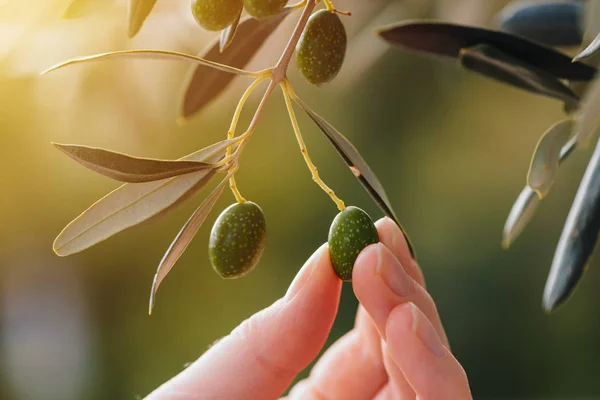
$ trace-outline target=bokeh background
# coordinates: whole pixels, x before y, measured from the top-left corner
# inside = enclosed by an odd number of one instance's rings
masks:
[[[154,314],[147,316],[147,303],[154,270],[177,231],[200,201],[202,193],[169,216],[122,233],[82,253],[65,258],[55,257],[51,247],[54,237],[74,217],[118,184],[80,167],[50,146],[51,141],[103,147],[142,156],[176,158],[224,138],[237,99],[248,82],[241,78],[217,101],[182,127],[176,124],[182,82],[189,65],[176,61],[111,61],[69,68],[41,78],[38,72],[68,57],[132,48],[159,48],[198,54],[215,36],[196,27],[185,0],[160,0],[136,39],[126,39],[126,1],[91,1],[82,18],[66,20],[60,18],[69,0],[0,0],[0,385],[1,400],[137,399],[177,373],[245,318],[282,296],[304,260],[324,241],[337,209],[312,181],[300,155],[280,95],[274,96],[242,162],[237,182],[246,197],[262,205],[269,223],[268,247],[258,268],[243,280],[225,281],[212,271],[206,255],[211,221],[234,199],[228,191],[161,288]],[[509,251],[500,249],[502,227],[513,202],[523,186],[531,154],[540,134],[563,114],[559,103],[506,87],[461,70],[453,61],[432,59],[388,47],[372,33],[374,27],[403,19],[430,18],[494,27],[494,15],[507,1],[453,0],[338,0],[336,5],[355,14],[344,20],[351,37],[346,64],[336,81],[320,89],[309,86],[293,68],[289,75],[301,97],[355,143],[383,182],[404,226],[412,236],[431,293],[436,301],[454,351],[469,376],[473,394],[477,399],[522,398],[600,398],[600,291],[600,273],[596,257],[574,297],[554,314],[546,316],[541,307],[541,294],[557,240],[590,152],[578,151],[562,166],[558,180],[533,222]],[[309,149],[325,180],[349,203],[358,205],[379,219],[381,214],[310,120],[302,116],[300,121]],[[297,16],[284,23],[251,64],[251,69],[266,68],[277,58]],[[347,283],[330,343],[352,327],[357,301]],[[254,108],[258,99],[254,96],[247,110]],[[252,112],[246,111],[243,119],[247,124]]]

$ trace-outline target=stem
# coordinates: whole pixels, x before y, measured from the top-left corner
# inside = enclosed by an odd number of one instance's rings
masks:
[[[320,186],[322,190],[326,192],[337,206],[340,211],[345,210],[345,205],[343,201],[335,195],[334,191],[328,186],[327,186],[319,176],[317,167],[314,164],[308,154],[308,150],[307,149],[300,131],[299,125],[295,116],[290,96],[289,82],[287,80],[280,83],[283,93],[285,102],[296,138],[300,147],[301,152],[308,167],[312,175],[312,179]]]
[[[310,16],[317,3],[318,0],[307,0],[307,2],[300,18],[279,60],[273,69],[273,73],[272,78],[273,82],[278,83],[282,82],[286,77],[286,72],[296,46],[302,34]]]

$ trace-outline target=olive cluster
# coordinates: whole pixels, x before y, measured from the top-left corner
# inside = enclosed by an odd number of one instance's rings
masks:
[[[276,15],[282,11],[288,0],[192,0],[191,6],[193,15],[200,26],[207,30],[214,31],[218,31],[226,28],[234,23],[239,17],[243,9],[247,11],[249,15],[257,19],[262,19]]]

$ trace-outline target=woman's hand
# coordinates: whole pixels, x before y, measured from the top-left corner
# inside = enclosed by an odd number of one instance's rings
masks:
[[[354,292],[360,303],[354,328],[329,348],[314,366],[309,377],[295,385],[285,399],[327,399],[336,400],[365,399],[455,400],[472,399],[465,371],[449,351],[448,342],[434,302],[426,290],[421,270],[411,257],[404,237],[392,220],[385,218],[376,223],[381,242],[363,250],[355,263],[352,283]],[[276,399],[286,390],[293,380],[320,352],[328,336],[337,312],[342,284],[332,270],[327,245],[322,245],[301,269],[283,298],[249,318],[211,348],[194,363],[148,396],[147,400],[228,399]]]

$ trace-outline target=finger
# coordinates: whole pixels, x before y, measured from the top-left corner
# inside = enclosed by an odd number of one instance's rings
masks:
[[[425,280],[422,272],[416,261],[412,256],[406,239],[399,227],[393,220],[388,217],[384,217],[375,223],[379,236],[380,242],[384,244],[394,255],[399,261],[409,276],[422,286],[425,287]]]
[[[300,271],[284,297],[242,323],[228,336],[215,345],[187,369],[151,394],[148,398],[152,400],[175,399],[266,399],[280,396],[298,373],[316,357],[324,344],[335,318],[340,298],[341,282],[336,276],[330,263],[328,247],[324,244],[311,258]]]
[[[358,399],[371,399],[387,383],[387,374],[382,361],[380,342],[380,337],[370,318],[363,308],[359,306],[354,329],[349,332],[337,341],[326,351],[313,368],[309,377],[300,383],[290,392],[289,399],[343,399],[347,400]]]
[[[402,400],[407,399],[413,400],[416,396],[409,383],[405,378],[403,373],[394,361],[386,343],[382,339],[381,344],[384,365],[389,377],[388,382],[383,391],[385,394],[380,393],[379,397],[390,396],[394,399],[398,399]]]
[[[403,373],[420,400],[456,399],[461,400],[472,399],[466,375],[463,369],[444,344],[425,314],[419,310],[415,304],[409,303],[400,305],[393,309],[389,316],[386,326],[386,332],[388,339],[388,346],[393,360]]]
[[[408,302],[413,302],[422,310],[432,323],[445,344],[448,344],[446,336],[434,302],[424,288],[416,283],[406,272],[396,257],[382,243],[377,243],[366,248],[359,254],[353,270],[353,286],[355,295],[372,318],[382,338],[386,341],[385,328],[389,314],[397,305]]]

